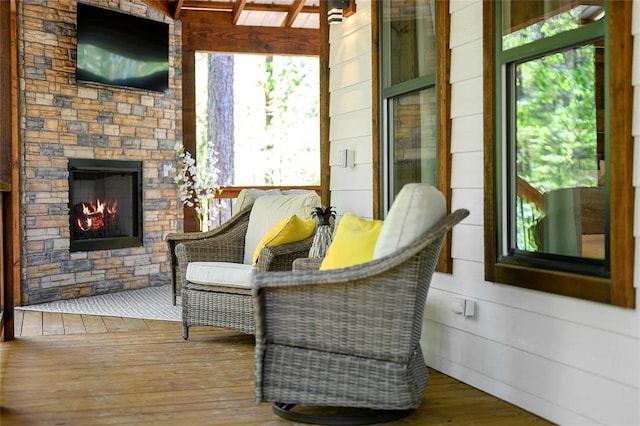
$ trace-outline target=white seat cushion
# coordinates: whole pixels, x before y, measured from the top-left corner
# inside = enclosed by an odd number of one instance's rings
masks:
[[[256,268],[250,265],[222,262],[190,262],[187,267],[186,280],[192,283],[202,285],[212,285],[244,288],[250,289],[253,276],[256,274]]]
[[[385,220],[374,250],[373,259],[378,259],[388,255],[408,245],[446,216],[446,202],[443,194],[434,187],[426,184],[413,183],[404,185],[394,201]]]
[[[284,195],[264,196],[257,198],[252,208],[250,215],[247,232],[245,238],[244,264],[251,265],[254,263],[253,255],[258,244],[266,234],[276,225],[288,216],[296,215],[302,219],[310,219],[313,208],[321,206],[320,197],[314,192],[308,193]]]

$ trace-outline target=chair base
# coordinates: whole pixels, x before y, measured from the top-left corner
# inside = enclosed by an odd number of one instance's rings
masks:
[[[402,410],[376,410],[365,408],[346,408],[318,407],[314,409],[310,409],[305,412],[301,411],[292,411],[296,404],[290,404],[274,402],[272,406],[275,414],[283,418],[296,422],[325,425],[368,425],[389,422],[403,418],[414,412],[414,409]]]

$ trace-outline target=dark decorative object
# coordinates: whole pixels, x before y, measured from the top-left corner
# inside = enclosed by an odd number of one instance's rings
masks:
[[[332,223],[335,218],[335,212],[334,207],[330,206],[326,208],[317,207],[312,213],[312,217],[316,218],[317,224],[317,228],[313,242],[309,252],[309,258],[321,258],[325,257],[328,248],[332,241]]]
[[[78,2],[76,27],[77,31],[76,81],[167,93],[169,89],[169,24],[104,8]]]

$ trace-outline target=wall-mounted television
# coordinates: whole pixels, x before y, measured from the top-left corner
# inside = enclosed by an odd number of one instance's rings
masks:
[[[165,23],[118,12],[82,3],[77,3],[77,47],[76,80],[80,82],[88,82],[167,93],[169,78],[169,26]]]

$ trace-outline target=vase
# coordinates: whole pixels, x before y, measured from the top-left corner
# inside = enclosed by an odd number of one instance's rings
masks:
[[[332,241],[332,231],[330,225],[319,225],[317,228],[311,248],[310,247],[308,258],[321,258],[325,257],[328,248]]]

